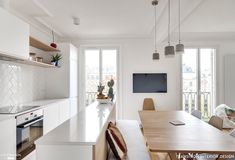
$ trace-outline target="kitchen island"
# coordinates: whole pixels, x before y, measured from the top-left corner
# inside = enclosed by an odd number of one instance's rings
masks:
[[[98,102],[94,102],[76,115],[59,126],[38,140],[36,142],[36,146],[37,160],[62,160],[66,159],[73,160],[101,160],[106,159],[107,153],[107,146],[105,136],[105,131],[107,127],[109,121],[116,121],[116,116],[115,103],[103,104],[99,104]]]

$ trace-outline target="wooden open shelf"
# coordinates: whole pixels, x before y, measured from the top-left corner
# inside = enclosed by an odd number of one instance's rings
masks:
[[[32,46],[36,48],[40,49],[47,52],[59,52],[61,51],[48,45],[30,36],[30,46]]]
[[[28,60],[25,60],[21,61],[17,61],[18,63],[30,65],[42,67],[47,68],[58,68],[58,67],[53,65],[41,62],[32,61]]]
[[[60,67],[56,66],[49,64],[46,63],[33,61],[17,57],[13,56],[12,56],[5,54],[0,53],[0,60],[9,61],[17,63],[29,65],[42,67],[47,68],[58,68]]]

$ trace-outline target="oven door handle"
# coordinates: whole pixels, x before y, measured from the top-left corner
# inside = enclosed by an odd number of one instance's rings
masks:
[[[22,125],[22,128],[26,128],[29,127],[29,126],[34,124],[42,120],[43,120],[43,118],[39,118],[41,119],[38,119],[29,123],[28,123],[24,125]]]

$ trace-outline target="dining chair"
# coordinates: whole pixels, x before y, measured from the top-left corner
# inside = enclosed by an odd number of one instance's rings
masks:
[[[201,111],[197,110],[195,110],[190,114],[199,119],[201,119],[202,113],[201,115]]]
[[[221,130],[223,129],[223,121],[220,117],[216,116],[212,116],[209,121],[208,123],[218,129]],[[219,160],[220,155],[219,154],[215,154],[201,153],[203,154],[198,154],[196,160]]]
[[[155,110],[155,108],[154,103],[152,98],[145,98],[143,104],[143,110]]]
[[[235,129],[233,129],[230,134],[231,136],[235,138]]]
[[[223,119],[219,118],[221,117],[216,116],[212,116],[209,121],[208,123],[218,129],[221,130],[223,129]]]

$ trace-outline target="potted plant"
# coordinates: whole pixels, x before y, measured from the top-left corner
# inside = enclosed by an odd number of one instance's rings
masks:
[[[113,101],[114,97],[114,90],[113,92],[114,81],[112,78],[110,81],[109,80],[107,84],[109,88],[108,93],[108,97],[112,99],[110,100]]]
[[[98,87],[97,92],[98,92],[97,99],[104,99],[105,97],[104,93],[103,95],[103,91],[105,88],[106,87],[101,84],[103,83],[98,83],[100,84],[96,87]]]
[[[56,66],[58,66],[59,59],[60,61],[62,59],[62,55],[61,55],[57,53],[58,54],[52,55],[51,65],[52,64]]]

